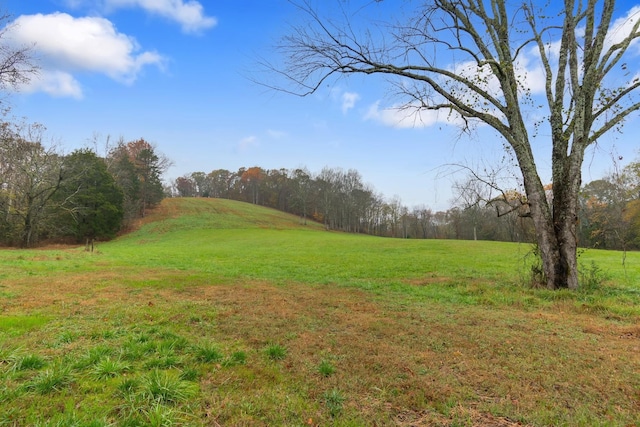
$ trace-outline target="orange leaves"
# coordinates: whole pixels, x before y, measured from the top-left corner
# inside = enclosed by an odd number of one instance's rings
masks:
[[[241,180],[247,182],[258,182],[264,179],[265,175],[265,173],[262,168],[258,167],[252,167],[248,169],[241,175]]]

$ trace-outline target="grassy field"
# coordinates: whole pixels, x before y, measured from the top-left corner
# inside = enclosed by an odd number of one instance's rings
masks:
[[[489,242],[388,239],[330,232],[315,224],[301,225],[298,218],[243,203],[221,200],[169,199],[139,226],[139,230],[98,246],[92,254],[80,248],[58,247],[35,250],[0,250],[0,426],[372,426],[597,426],[640,425],[640,254],[589,250],[580,254],[583,290],[554,292],[525,286],[532,258],[530,245]]]

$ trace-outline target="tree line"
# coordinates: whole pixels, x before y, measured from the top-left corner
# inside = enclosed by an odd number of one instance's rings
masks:
[[[309,219],[323,223],[328,229],[390,237],[430,239],[474,239],[519,242],[535,242],[535,234],[525,195],[516,190],[502,191],[498,197],[486,197],[481,190],[469,191],[470,184],[454,186],[455,197],[450,208],[443,211],[435,211],[424,205],[411,207],[405,206],[399,197],[386,198],[365,182],[357,170],[325,167],[318,173],[312,173],[305,168],[289,169],[265,169],[257,166],[235,170],[217,169],[209,173],[195,172],[177,178],[171,184],[172,195],[178,197],[212,197],[238,200],[273,208],[298,215],[303,222]],[[640,162],[634,162],[618,172],[587,184],[581,189],[578,228],[578,239],[580,246],[608,249],[640,249]],[[547,197],[553,198],[553,188],[547,186]],[[480,187],[477,182],[472,187]]]
[[[91,243],[96,239],[109,239],[160,202],[165,197],[161,176],[170,163],[152,144],[142,139],[126,142],[122,139],[108,149],[106,156],[99,156],[96,151],[88,148],[78,149],[65,155],[54,144],[48,145],[43,142],[45,131],[43,125],[2,122],[0,126],[0,245],[30,247],[45,241],[84,242]]]

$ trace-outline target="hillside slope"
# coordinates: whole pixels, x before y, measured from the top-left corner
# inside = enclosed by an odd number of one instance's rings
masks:
[[[323,226],[307,218],[306,223],[299,217],[273,209],[234,200],[209,198],[167,198],[146,218],[142,222],[146,232],[187,229],[247,229],[256,228],[279,229],[301,229],[324,230]]]

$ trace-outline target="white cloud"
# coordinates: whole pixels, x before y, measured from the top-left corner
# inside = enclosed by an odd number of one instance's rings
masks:
[[[515,70],[521,88],[527,89],[533,94],[541,94],[545,92],[546,76],[544,69],[541,62],[540,52],[536,47],[528,52],[528,55],[524,55],[518,58],[515,64]]]
[[[82,90],[79,82],[69,73],[61,71],[45,71],[47,70],[41,72],[38,76],[30,81],[23,89],[26,92],[44,92],[55,97],[70,97],[80,99],[83,97]]]
[[[351,109],[355,106],[355,104],[360,98],[360,96],[356,93],[350,92],[346,92],[342,94],[342,110],[343,114],[345,114]]]
[[[29,90],[38,87],[52,94],[73,96],[77,98],[81,96],[80,86],[71,73],[87,71],[104,74],[113,79],[126,84],[133,83],[142,69],[148,65],[163,66],[164,58],[156,52],[139,52],[140,48],[134,38],[118,32],[109,20],[97,17],[88,17],[76,18],[64,13],[56,13],[47,15],[40,14],[19,16],[10,30],[12,39],[21,44],[29,45],[34,44],[37,56],[43,69],[42,78],[35,82]]]
[[[187,33],[197,33],[213,27],[217,24],[216,18],[205,15],[203,6],[198,1],[188,0],[186,2],[182,0],[104,0],[105,6],[109,9],[114,9],[126,7],[139,7],[150,13],[158,15],[177,22],[181,25],[183,31]]]
[[[614,21],[607,35],[605,42],[606,50],[615,44],[619,43],[627,37],[631,32],[638,19],[640,19],[640,6],[635,6],[630,9],[626,15]],[[638,41],[637,39],[632,42],[632,46],[638,46]]]
[[[420,110],[415,107],[409,106],[408,107],[394,106],[390,108],[380,108],[380,102],[378,101],[370,106],[364,118],[366,120],[373,120],[390,127],[399,128],[425,128],[440,123],[444,124],[459,125],[463,122],[457,113],[448,111]]]

